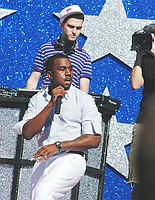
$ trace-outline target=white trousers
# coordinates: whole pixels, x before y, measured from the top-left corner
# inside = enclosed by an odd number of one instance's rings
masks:
[[[59,200],[63,198],[79,181],[84,174],[86,169],[86,163],[85,159],[81,155],[72,153],[64,153],[66,154],[52,156],[49,160],[45,161],[37,162],[35,163],[32,176],[31,187],[31,200]]]

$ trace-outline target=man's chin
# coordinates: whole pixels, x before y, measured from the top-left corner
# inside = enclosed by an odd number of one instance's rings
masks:
[[[65,85],[64,88],[66,90],[68,90],[69,89],[71,85]]]
[[[71,37],[67,39],[71,42],[73,42],[78,38],[75,37]]]

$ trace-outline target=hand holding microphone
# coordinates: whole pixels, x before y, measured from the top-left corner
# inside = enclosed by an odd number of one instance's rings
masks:
[[[55,103],[55,114],[60,114],[61,105],[61,101],[64,96],[66,93],[66,92],[63,87],[59,86],[55,88],[52,90],[52,96],[51,94],[52,98],[51,100]]]
[[[55,114],[60,114],[61,104],[62,96],[58,96],[56,101],[55,110]]]

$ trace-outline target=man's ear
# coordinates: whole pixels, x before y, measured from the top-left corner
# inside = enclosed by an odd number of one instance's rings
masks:
[[[60,25],[59,23],[61,29],[63,29],[64,24],[61,22],[60,21]]]
[[[49,79],[52,79],[53,76],[51,71],[47,71],[47,75]]]

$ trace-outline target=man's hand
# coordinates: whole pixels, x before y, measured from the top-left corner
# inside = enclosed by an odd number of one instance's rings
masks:
[[[56,101],[58,96],[64,97],[67,92],[66,92],[62,86],[59,86],[55,88],[51,91],[51,100],[53,103],[54,105]]]
[[[54,145],[56,144],[48,144],[50,145],[46,145],[42,147],[38,150],[36,154],[33,155],[32,160],[36,160],[40,161],[43,160],[45,161],[49,159],[49,157],[50,157],[55,154],[58,153],[58,148]]]
[[[45,124],[48,117],[51,112],[51,111],[55,105],[56,101],[58,96],[62,96],[63,97],[66,93],[66,92],[63,87],[59,86],[50,91],[52,95],[51,100],[40,113],[33,118],[27,121],[23,127],[22,134],[24,138],[28,140],[32,139],[33,136],[39,133]]]

